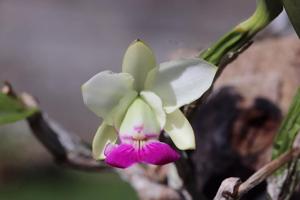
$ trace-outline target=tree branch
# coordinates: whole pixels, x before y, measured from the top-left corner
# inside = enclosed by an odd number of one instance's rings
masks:
[[[32,132],[35,136],[43,145],[53,157],[56,163],[65,167],[87,171],[100,171],[113,169],[118,174],[134,188],[141,199],[149,200],[170,199],[175,200],[188,199],[188,195],[184,188],[175,188],[163,183],[166,180],[157,180],[152,178],[149,174],[149,168],[145,168],[139,165],[136,165],[125,170],[116,169],[107,167],[105,163],[100,161],[97,161],[92,157],[91,146],[75,134],[65,130],[47,116],[47,114],[43,113],[39,107],[37,101],[30,95],[26,93],[22,93],[19,97],[10,84],[7,81],[1,91],[5,94],[19,100],[25,107],[32,108],[36,108],[38,111],[26,119]],[[167,172],[171,165],[165,166]]]
[[[106,167],[103,162],[99,162],[94,160],[91,153],[90,146],[74,134],[69,133],[62,128],[58,126],[55,122],[51,120],[44,114],[39,112],[26,119],[33,133],[36,137],[46,148],[53,156],[56,162],[59,164],[70,167],[85,170],[102,170]]]
[[[276,171],[286,164],[293,160],[298,158],[300,154],[300,150],[299,148],[295,148],[291,150],[281,155],[281,156],[267,164],[247,179],[245,182],[241,183],[241,182],[240,178],[229,178],[224,180],[221,185],[214,199],[215,200],[237,200],[239,199],[248,192],[263,181],[265,180]]]

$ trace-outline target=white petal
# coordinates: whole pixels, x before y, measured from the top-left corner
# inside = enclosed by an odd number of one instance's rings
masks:
[[[212,83],[217,70],[217,67],[204,61],[200,59],[182,59],[180,60],[166,62],[161,64],[158,69],[154,69],[149,72],[145,85],[145,88],[152,91],[162,98],[162,100],[167,113],[169,113],[182,106],[190,103],[197,99],[207,90],[208,90]]]
[[[173,112],[169,114],[167,114],[167,121],[164,129],[168,134],[174,143],[179,149],[184,150],[191,149],[195,149],[195,139],[194,132],[189,122],[183,114],[179,109],[178,109]]]
[[[107,124],[112,125],[118,130],[120,127],[123,119],[130,105],[131,105],[138,95],[139,94],[135,91],[130,91],[119,101],[118,105],[113,108],[106,118],[105,121]]]
[[[141,98],[152,108],[156,115],[157,120],[159,123],[162,130],[165,125],[166,119],[166,114],[163,108],[163,105],[161,99],[154,93],[150,91],[142,91],[140,94]]]
[[[127,73],[113,73],[109,71],[103,71],[94,76],[83,85],[82,86],[82,93],[84,102],[88,108],[100,117],[105,118],[111,111],[128,92],[132,91],[133,79],[131,75]]]
[[[112,126],[107,125],[106,123],[102,123],[100,127],[98,129],[94,137],[92,145],[93,157],[98,160],[104,159],[105,158],[104,151],[107,144],[111,143],[115,143],[117,139],[117,134],[115,130]]]
[[[147,75],[150,70],[156,67],[156,64],[155,57],[151,49],[143,42],[139,40],[137,40],[131,44],[127,50],[124,56],[123,60],[122,71],[128,73],[132,75],[135,81],[134,83],[134,87],[137,91],[141,91],[143,89],[145,80]]]

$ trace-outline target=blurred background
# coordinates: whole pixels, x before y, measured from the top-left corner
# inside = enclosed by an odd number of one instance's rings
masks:
[[[67,129],[80,135],[87,141],[91,140],[100,122],[96,116],[87,110],[82,101],[80,86],[92,76],[103,70],[120,71],[123,54],[127,47],[134,39],[139,38],[145,40],[155,52],[159,63],[168,60],[176,49],[203,49],[240,21],[248,17],[255,8],[255,0],[242,1],[236,0],[219,1],[215,0],[125,0],[119,1],[101,0],[0,0],[0,81],[9,80],[17,91],[25,91],[37,97],[43,110]],[[54,165],[49,155],[30,133],[25,122],[19,122],[15,124],[0,127],[0,199],[7,200],[28,199],[92,199],[136,199],[136,195],[130,187],[115,175],[110,173],[86,173],[63,169]]]

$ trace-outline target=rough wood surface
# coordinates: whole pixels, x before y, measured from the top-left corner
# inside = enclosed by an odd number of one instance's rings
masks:
[[[281,120],[281,111],[285,114],[294,94],[300,83],[300,42],[293,34],[285,37],[264,39],[255,43],[242,54],[233,62],[228,65],[217,80],[213,91],[219,91],[220,98],[223,86],[233,86],[234,90],[227,90],[227,97],[226,95],[216,104],[213,94],[207,103],[196,109],[196,113],[191,119],[193,126],[197,131],[197,148],[195,152],[186,152],[189,159],[176,163],[179,169],[179,173],[185,182],[188,189],[195,197],[201,195],[199,191],[204,191],[206,197],[212,198],[214,194],[211,190],[225,178],[232,176],[233,172],[241,174],[237,177],[247,178],[250,174],[264,166],[270,159],[270,148],[278,127]],[[181,49],[171,54],[171,57],[184,57],[194,55],[198,51],[193,51],[189,49]],[[201,179],[196,181],[191,180],[192,174],[197,177],[201,177]],[[218,109],[214,115],[211,111],[213,106]],[[265,187],[265,183],[262,184],[261,194]],[[223,119],[221,113],[226,113]],[[218,124],[217,128],[212,124]],[[222,168],[214,167],[222,165]],[[253,195],[250,199],[254,199]]]
[[[225,86],[234,86],[245,98],[250,100],[259,97],[263,97],[269,99],[280,107],[285,114],[296,91],[300,84],[300,42],[296,35],[289,35],[289,36],[278,38],[269,38],[255,43],[242,54],[234,61],[228,65],[216,82],[215,89]]]
[[[245,99],[233,88],[223,88],[212,95],[207,102],[197,109],[191,121],[196,134],[197,149],[192,152],[186,152],[188,156],[188,160],[179,161],[176,165],[188,191],[192,193],[194,198],[202,194],[208,199],[212,199],[217,191],[222,180],[229,177],[239,177],[243,180],[253,174],[258,166],[265,164],[268,160],[262,160],[261,155],[268,152],[282,116],[277,106],[265,99],[256,99],[251,103],[244,103]],[[253,199],[261,194],[265,187],[263,184],[259,190],[250,194],[249,199]]]

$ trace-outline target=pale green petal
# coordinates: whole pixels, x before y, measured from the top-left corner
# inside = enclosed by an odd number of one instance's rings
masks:
[[[132,104],[130,106],[122,122],[120,129],[119,134],[122,140],[122,137],[134,137],[137,135],[144,135],[142,134],[149,135],[159,135],[161,131],[159,124],[157,120],[154,112],[148,104],[144,102],[144,100],[140,98],[136,98]]]
[[[205,60],[198,59],[184,59],[162,63],[158,69],[154,69],[149,72],[145,85],[145,89],[150,90],[160,96],[162,100],[167,113],[169,113],[182,106],[190,103],[199,98],[204,92],[208,90],[212,83],[217,70],[217,67],[204,61]]]
[[[150,91],[142,91],[140,94],[141,98],[152,108],[156,115],[156,117],[160,125],[160,126],[162,130],[165,125],[166,119],[166,114],[163,108],[163,105],[161,99],[154,93]]]
[[[115,73],[108,71],[103,71],[94,76],[84,84],[82,86],[82,93],[84,102],[88,108],[100,117],[105,118],[111,111],[128,92],[132,91],[133,81],[134,81],[131,75],[127,73]]]
[[[145,80],[147,75],[150,70],[156,67],[156,64],[155,57],[152,51],[145,43],[140,40],[136,40],[129,46],[123,58],[122,71],[128,73],[132,75],[135,81],[134,83],[134,87],[137,91],[141,91],[143,89]]]
[[[106,145],[110,143],[114,144],[117,140],[117,134],[115,130],[112,126],[107,125],[106,123],[102,123],[100,127],[98,129],[95,135],[93,140],[92,147],[93,157],[98,160],[104,159],[105,157],[104,152]]]
[[[114,107],[110,113],[108,115],[105,120],[106,123],[113,126],[118,129],[120,128],[122,121],[129,107],[136,98],[138,95],[139,94],[135,91],[130,91],[119,101],[118,105]]]
[[[175,145],[181,150],[195,149],[195,139],[194,132],[189,122],[183,114],[179,109],[178,109],[173,112],[168,114],[167,115],[167,121],[164,129],[168,134],[172,140]]]

